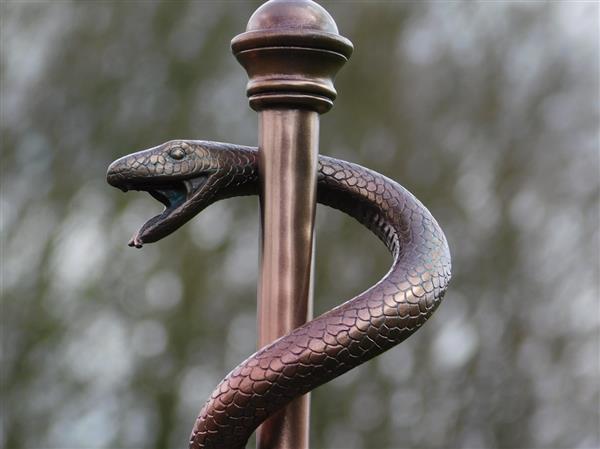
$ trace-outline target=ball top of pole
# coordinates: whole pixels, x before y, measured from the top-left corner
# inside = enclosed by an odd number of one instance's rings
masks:
[[[340,35],[336,24],[331,16],[323,7],[311,0],[270,0],[258,8],[249,20],[246,31],[232,39],[232,52],[248,73],[249,79],[247,90],[250,106],[257,111],[267,108],[296,108],[311,109],[323,114],[330,109],[337,94],[332,81],[336,74],[349,58],[353,49],[352,43],[346,38]]]
[[[251,31],[281,29],[306,29],[322,31],[334,34],[338,34],[338,29],[334,20],[331,16],[322,6],[315,2],[310,0],[270,0],[259,7],[250,18],[247,27],[247,31]]]

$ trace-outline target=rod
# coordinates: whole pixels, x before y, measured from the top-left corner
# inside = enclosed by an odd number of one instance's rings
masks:
[[[312,315],[312,277],[314,241],[313,237],[316,202],[316,175],[319,133],[319,115],[330,109],[337,94],[333,85],[333,77],[351,55],[352,43],[340,35],[333,19],[321,6],[311,0],[270,0],[257,9],[249,20],[246,31],[232,39],[232,52],[248,73],[247,92],[250,106],[259,113],[259,164],[261,219],[261,233],[260,272],[258,290],[258,346],[262,347],[305,323]],[[309,449],[309,394],[297,399],[263,423],[257,431],[257,449]]]
[[[261,193],[261,268],[258,292],[258,346],[262,347],[306,322],[312,312],[312,298],[311,277],[314,221],[316,201],[316,168],[318,149],[319,115],[316,111],[293,109],[273,109],[260,112],[259,127],[259,154]],[[258,449],[279,449],[308,448],[309,394],[298,399],[265,422],[257,432]]]

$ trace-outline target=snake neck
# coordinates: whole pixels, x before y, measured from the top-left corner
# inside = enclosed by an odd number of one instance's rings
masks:
[[[402,216],[394,215],[385,202],[391,198],[390,189],[384,189],[382,182],[387,181],[391,186],[395,183],[379,174],[360,166],[325,156],[319,156],[317,170],[317,199],[318,203],[337,209],[349,215],[368,228],[384,243],[395,259],[399,256],[401,238],[400,231],[406,227]],[[222,144],[227,151],[219,151],[217,161],[219,168],[217,172],[223,174],[216,181],[214,201],[239,196],[258,195],[260,190],[259,174],[260,168],[257,148],[253,147]]]
[[[224,199],[240,196],[258,195],[259,191],[259,177],[258,152],[256,147],[252,147],[221,143],[210,142],[214,146],[215,162],[214,187],[213,185],[214,195],[210,203]]]

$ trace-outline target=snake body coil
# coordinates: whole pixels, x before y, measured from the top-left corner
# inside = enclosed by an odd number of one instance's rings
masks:
[[[191,435],[190,448],[238,449],[243,447],[254,430],[268,417],[291,401],[389,349],[407,338],[429,318],[441,301],[450,279],[450,254],[444,234],[427,209],[402,186],[378,173],[355,164],[320,156],[318,162],[318,202],[342,211],[356,219],[381,239],[393,255],[392,267],[383,279],[363,293],[307,323],[255,353],[230,372],[217,387],[200,412]],[[133,238],[129,245],[137,246],[157,240],[172,232],[214,201],[228,197],[258,193],[258,160],[255,148],[201,141],[175,141],[116,160],[109,168],[108,182],[124,190],[132,189],[148,191],[167,206],[162,214],[148,221]]]

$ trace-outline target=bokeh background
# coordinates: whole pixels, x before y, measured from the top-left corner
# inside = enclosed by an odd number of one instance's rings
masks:
[[[335,83],[340,95],[333,110],[322,118],[321,152],[363,164],[401,182],[428,206],[446,231],[453,253],[454,277],[447,299],[430,322],[404,344],[312,393],[311,447],[320,449],[443,448],[599,448],[599,244],[599,4],[595,2],[322,2],[357,49]],[[246,75],[230,53],[229,40],[242,30],[258,2],[202,1],[2,2],[1,53],[2,422],[0,442],[5,449],[183,448],[198,410],[219,380],[255,349],[255,295],[258,255],[258,199],[235,199],[216,204],[169,238],[137,251],[126,246],[129,236],[161,206],[146,193],[123,194],[105,184],[105,169],[114,158],[176,138],[197,138],[255,145],[257,120],[245,97]],[[380,243],[351,219],[327,208],[318,208],[315,312],[319,314],[371,285],[386,272],[391,260]]]

